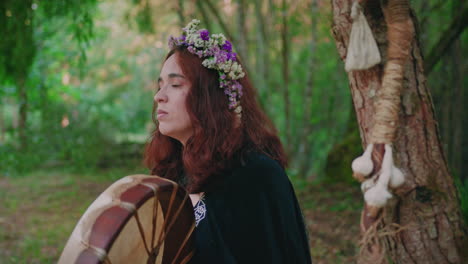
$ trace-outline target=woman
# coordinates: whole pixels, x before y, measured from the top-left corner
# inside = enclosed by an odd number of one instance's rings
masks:
[[[287,162],[282,146],[272,124],[261,110],[256,100],[256,94],[229,42],[220,34],[210,35],[208,30],[198,30],[199,20],[193,20],[184,30],[182,37],[170,39],[170,51],[163,65],[158,82],[159,89],[155,96],[156,128],[146,149],[145,162],[154,174],[176,181],[187,189],[194,205],[196,222],[196,251],[193,261],[197,263],[311,263],[308,241],[302,215],[292,186],[284,170]]]

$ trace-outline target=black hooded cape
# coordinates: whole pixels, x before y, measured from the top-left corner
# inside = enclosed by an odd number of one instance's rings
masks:
[[[198,210],[199,221],[195,230],[196,242],[196,250],[195,255],[190,263],[203,264],[220,263],[224,264],[245,263],[293,264],[298,263],[303,264],[312,263],[311,259],[307,233],[302,214],[293,187],[284,170],[278,162],[262,154],[256,153],[250,153],[242,163],[223,175],[223,183],[214,191],[206,192],[202,199],[195,207],[196,211],[203,205],[203,210]]]

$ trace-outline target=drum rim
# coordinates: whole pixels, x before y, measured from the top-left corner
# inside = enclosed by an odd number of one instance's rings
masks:
[[[188,195],[183,188],[172,181],[152,174],[151,177],[147,176],[138,180],[140,181],[121,193],[118,198],[120,202],[106,209],[99,213],[91,227],[91,233],[88,239],[88,244],[85,249],[80,252],[77,256],[77,260],[86,255],[92,253],[88,251],[91,250],[93,255],[101,262],[107,257],[119,235],[137,211],[153,197],[162,193],[167,193],[170,195],[175,192],[175,199],[182,201],[179,206],[188,208],[188,204],[192,208]],[[96,227],[96,224],[106,218],[115,218],[114,213],[119,210],[121,215],[116,217],[120,218],[114,223],[112,228],[103,228]],[[180,251],[194,243],[194,229],[190,229],[190,234],[187,235],[186,243],[182,245]],[[194,249],[193,245],[186,255],[181,255],[177,258],[182,258],[181,263],[186,263],[194,256]],[[96,234],[106,237],[104,245],[100,244],[96,245],[93,241],[93,235],[96,236]],[[133,191],[140,196],[124,197]],[[168,210],[161,205],[161,209],[165,215]],[[176,210],[172,210],[171,214],[167,216],[173,218]],[[155,184],[156,190],[147,185],[149,184]],[[135,190],[140,188],[140,191]]]

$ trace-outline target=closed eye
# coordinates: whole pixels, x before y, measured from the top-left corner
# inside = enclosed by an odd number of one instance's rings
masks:
[[[154,84],[156,92],[159,92],[161,88],[161,83],[162,81],[160,77],[156,82],[155,80],[155,84]]]

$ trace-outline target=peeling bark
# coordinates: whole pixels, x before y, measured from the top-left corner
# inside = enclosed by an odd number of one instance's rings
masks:
[[[467,232],[463,224],[456,188],[447,167],[447,163],[443,154],[431,99],[423,69],[423,61],[416,35],[413,44],[411,53],[405,68],[399,117],[400,123],[394,143],[395,164],[405,172],[406,180],[404,185],[393,192],[396,196],[390,205],[384,208],[382,222],[379,227],[380,230],[393,231],[394,235],[383,235],[379,241],[385,246],[386,258],[392,259],[393,263],[467,263],[466,248],[468,249]],[[353,71],[348,74],[352,97],[358,121],[363,146],[367,145],[375,111],[374,102],[379,92],[383,71],[383,64],[379,64],[368,70],[360,71]],[[332,0],[333,10],[333,32],[339,54],[345,60],[351,25],[350,11],[353,0]],[[387,43],[385,22],[381,11],[385,8],[379,1],[368,1],[365,7],[365,14],[372,29],[385,64]],[[359,263],[367,263],[364,259],[360,259]]]

